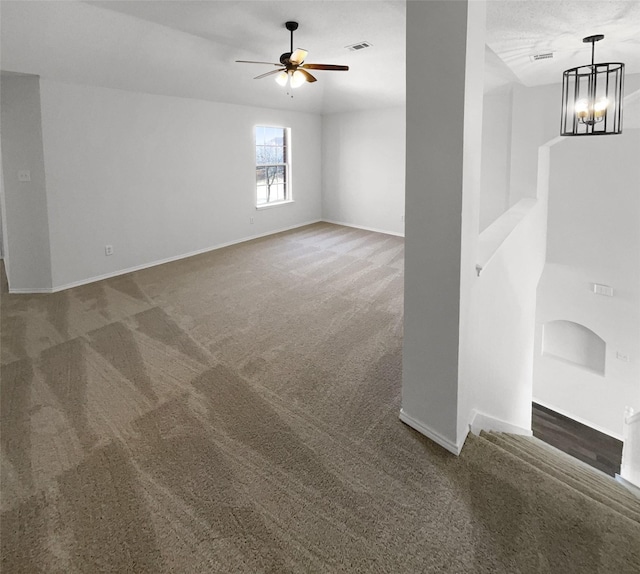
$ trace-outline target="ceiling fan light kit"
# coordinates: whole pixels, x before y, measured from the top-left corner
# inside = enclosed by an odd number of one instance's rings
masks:
[[[622,133],[622,121],[624,70],[624,63],[595,63],[595,43],[603,39],[604,35],[599,34],[583,38],[583,43],[591,43],[591,64],[577,67],[564,71],[563,78],[561,125],[561,136],[598,135],[613,135]]]
[[[348,66],[324,64],[308,64],[304,62],[309,52],[303,49],[293,49],[293,33],[298,27],[298,23],[294,21],[289,21],[284,24],[286,28],[290,33],[290,51],[282,54],[279,59],[279,63],[239,60],[235,61],[239,63],[261,64],[275,66],[279,68],[255,77],[254,79],[259,79],[276,74],[275,82],[284,87],[288,86],[294,89],[299,87],[306,83],[312,83],[318,80],[307,70],[348,71]]]

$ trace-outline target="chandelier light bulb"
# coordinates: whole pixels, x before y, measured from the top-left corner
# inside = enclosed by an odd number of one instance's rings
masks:
[[[595,123],[603,121],[609,107],[609,100],[605,97],[601,97],[594,103],[585,98],[578,100],[575,105],[575,116],[580,123],[591,125]]]
[[[295,89],[296,88],[300,87],[301,85],[305,83],[306,79],[304,75],[301,71],[297,70],[292,74],[290,82],[291,87]]]
[[[581,99],[576,102],[575,107],[575,114],[579,120],[583,120],[587,118],[589,111],[588,101],[585,99]]]
[[[595,102],[594,109],[594,118],[598,121],[602,120],[604,116],[607,112],[609,105],[609,101],[605,96]]]
[[[601,111],[605,110],[608,106],[609,102],[607,98],[603,97],[598,100],[595,105],[595,111]]]
[[[287,84],[289,76],[288,76],[287,72],[283,71],[276,76],[275,80],[279,85],[284,87]]]

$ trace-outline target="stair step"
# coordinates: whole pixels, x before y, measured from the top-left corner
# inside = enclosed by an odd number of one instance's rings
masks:
[[[620,498],[637,507],[639,513],[640,511],[640,499],[612,477],[598,470],[562,451],[534,437],[530,437],[518,435],[509,435],[509,439],[519,444],[533,453],[549,453],[560,468],[586,477],[590,480],[615,493],[617,498]]]
[[[599,482],[600,476],[593,480],[593,476],[584,473],[584,469],[576,468],[576,474],[572,473],[572,468],[566,468],[567,462],[545,450],[534,453],[530,452],[520,443],[512,439],[510,435],[498,433],[480,433],[483,438],[526,462],[559,481],[634,521],[640,524],[640,506],[635,502],[619,496],[618,486],[612,478],[613,485],[604,485]]]
[[[504,438],[509,441],[552,466],[571,480],[576,480],[587,488],[594,490],[601,495],[626,507],[640,516],[640,500],[638,499],[614,479],[601,472],[586,465],[551,447],[552,450],[548,449],[544,443],[538,444],[538,439],[524,440],[530,438],[510,435]]]
[[[490,434],[487,438],[493,442],[534,464],[539,464],[541,468],[548,472],[553,471],[554,475],[562,479],[567,478],[572,482],[579,483],[584,488],[591,488],[597,490],[605,486],[592,480],[593,477],[584,472],[581,468],[572,468],[570,464],[553,456],[553,454],[537,450],[527,445],[517,442],[512,435],[502,435]]]
[[[603,535],[603,543],[607,549],[607,567],[601,570],[596,563],[589,571],[610,573],[635,572],[640,556],[637,551],[637,544],[640,534],[640,526],[633,520],[550,475],[483,436],[469,435],[461,456],[467,463],[476,467],[478,472],[491,475],[498,484],[502,483],[511,487],[505,490],[510,501],[513,492],[526,492],[528,504],[534,505],[524,512],[529,516],[533,516],[533,521],[553,519],[555,514],[568,529],[580,528],[583,524]],[[524,511],[517,504],[514,507],[514,512],[520,513]],[[550,564],[550,568],[543,571],[556,572]],[[575,571],[564,568],[562,572]]]
[[[612,478],[573,459],[564,454],[545,448],[547,445],[542,446],[527,437],[521,437],[504,434],[498,439],[506,442],[506,448],[519,449],[517,452],[523,451],[535,461],[539,461],[547,471],[556,473],[559,478],[565,479],[573,485],[596,493],[596,497],[603,497],[622,505],[640,516],[640,500],[637,499]]]

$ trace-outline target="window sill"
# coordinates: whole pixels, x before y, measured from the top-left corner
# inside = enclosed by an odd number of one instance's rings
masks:
[[[287,200],[285,201],[275,202],[259,205],[256,206],[256,210],[260,210],[272,208],[281,206],[294,203],[296,201],[292,200]]]

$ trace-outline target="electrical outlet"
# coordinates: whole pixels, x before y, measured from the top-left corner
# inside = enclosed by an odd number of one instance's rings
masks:
[[[113,246],[111,245],[106,245],[105,248],[105,254],[106,256],[110,256],[113,255]]]
[[[29,182],[31,181],[30,176],[30,171],[28,170],[21,170],[19,171],[18,172],[18,181],[21,182]]]
[[[254,224],[254,217],[250,217],[250,224]]]
[[[617,351],[616,354],[616,358],[621,361],[624,362],[629,362],[629,356],[623,352]]]

